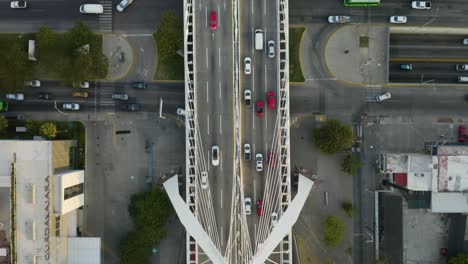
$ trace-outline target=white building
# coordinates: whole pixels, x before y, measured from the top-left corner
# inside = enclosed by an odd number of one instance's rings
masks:
[[[16,263],[100,263],[100,238],[89,238],[79,237],[78,230],[81,208],[84,204],[84,171],[70,169],[70,148],[74,147],[75,141],[52,141],[4,140],[0,143],[0,198],[9,197],[8,201],[0,200],[0,219],[7,238],[10,242],[9,246],[3,247],[12,260],[16,257]],[[9,212],[5,212],[5,208],[10,208]],[[6,216],[14,216],[7,220]]]
[[[431,211],[435,213],[468,213],[468,146],[447,145],[437,146],[437,155],[409,154],[395,154],[389,153],[381,155],[381,170],[390,175],[390,180],[395,184],[414,191],[431,191]]]

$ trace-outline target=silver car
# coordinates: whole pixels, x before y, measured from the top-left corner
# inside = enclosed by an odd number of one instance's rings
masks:
[[[256,170],[257,172],[261,172],[263,169],[263,155],[261,153],[257,153],[255,157],[256,163]]]
[[[244,62],[244,73],[247,74],[251,74],[251,61],[250,57],[245,57]]]
[[[270,58],[274,58],[275,56],[275,42],[273,40],[269,40],[271,41],[268,41],[268,57]]]
[[[219,158],[220,154],[219,151],[219,147],[217,145],[213,145],[215,146],[212,146],[211,157],[212,161],[212,165],[214,166],[218,166],[219,164]]]
[[[252,198],[249,197],[245,198],[245,207],[246,215],[250,215],[251,213],[251,203],[252,205],[251,199]]]
[[[128,100],[129,97],[128,94],[122,93],[116,93],[112,94],[112,99],[117,100]]]
[[[63,109],[66,110],[74,111],[78,111],[80,108],[79,104],[75,103],[64,103],[63,105]]]

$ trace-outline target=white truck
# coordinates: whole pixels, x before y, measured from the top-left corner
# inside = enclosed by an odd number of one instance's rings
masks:
[[[431,2],[429,1],[412,1],[411,5],[413,9],[431,9]]]
[[[256,29],[255,32],[255,49],[258,50],[263,50],[263,30],[261,29]]]

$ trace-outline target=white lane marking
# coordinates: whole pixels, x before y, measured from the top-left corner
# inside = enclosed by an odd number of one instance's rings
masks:
[[[218,68],[221,68],[221,51],[219,47],[218,52]]]
[[[211,160],[210,159],[210,152],[211,151],[207,150],[207,161]],[[208,166],[208,171],[209,171],[211,166]]]
[[[252,108],[254,108],[252,112],[252,129],[255,130],[255,115],[256,109],[255,104],[253,101],[254,107]]]
[[[219,126],[219,131],[221,136],[222,134],[222,117],[220,114],[219,119],[219,123],[220,125]]]
[[[217,8],[217,12],[218,20],[217,18],[218,26],[217,24],[218,28],[220,23],[218,22],[222,21],[221,16],[220,10],[220,6],[218,4]]]
[[[252,94],[254,94],[255,80],[254,82],[255,78],[255,73],[253,65],[252,67]]]
[[[226,5],[226,1],[224,1],[224,7],[225,11],[227,6]]]
[[[254,246],[256,244],[257,234],[257,226],[258,225],[254,224]]]
[[[252,42],[252,48],[251,46],[252,50],[252,54],[256,51],[254,50],[255,42],[255,29],[253,26],[252,31],[253,34],[252,35],[252,40],[251,44]],[[253,5],[253,0],[252,2],[252,7]],[[253,8],[251,9],[253,10]],[[253,15],[253,11],[252,12]]]
[[[253,182],[254,190],[254,202],[257,201],[256,192],[256,181],[255,178]]]
[[[223,208],[223,191],[221,187],[220,198],[221,203],[220,204],[221,208]]]
[[[206,48],[206,67],[208,70],[208,48]]]
[[[219,97],[221,100],[222,96],[222,91],[221,87],[222,85],[220,81],[219,83]]]
[[[254,1],[251,1],[252,5],[251,3],[251,10],[252,16],[254,13],[254,3],[253,5]]]
[[[208,19],[207,8],[205,5],[205,22],[207,28],[208,26]]]
[[[264,0],[264,16],[266,16],[266,0]]]
[[[265,129],[268,128],[268,112],[270,112],[266,109],[268,109],[268,106],[266,106],[264,110],[265,110]],[[267,103],[268,105],[268,102]]]
[[[206,86],[206,99],[208,105],[209,103],[209,84],[207,81]]]
[[[267,79],[268,81],[267,74],[267,64],[265,64],[265,73],[264,77],[265,83],[265,94],[267,91]]]
[[[207,132],[208,136],[210,132],[209,125],[209,119],[210,121],[209,117],[209,113],[207,113]]]
[[[220,170],[222,173],[223,169],[223,161],[222,156],[222,152],[220,149],[219,153],[220,165]]]

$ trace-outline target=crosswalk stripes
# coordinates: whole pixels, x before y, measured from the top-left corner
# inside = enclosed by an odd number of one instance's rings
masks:
[[[99,15],[99,27],[101,32],[111,32],[113,31],[113,27],[112,16],[113,10],[112,1],[100,1],[100,4],[102,4],[104,8],[104,12],[103,13]]]
[[[99,108],[104,110],[104,109],[108,110],[116,108],[115,107],[115,102],[112,98],[112,95],[114,91],[114,84],[112,83],[101,83],[100,87],[98,90],[98,92]]]

